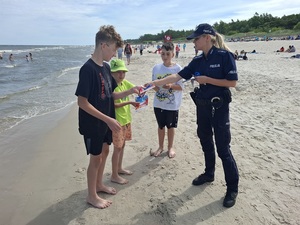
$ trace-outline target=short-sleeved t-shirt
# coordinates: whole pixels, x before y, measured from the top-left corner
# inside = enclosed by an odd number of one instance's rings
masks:
[[[116,116],[117,121],[123,126],[129,123],[131,123],[132,120],[130,108],[130,104],[124,106],[123,107],[115,108]],[[117,92],[122,92],[130,89],[135,86],[135,85],[130,82],[129,81],[124,79],[115,89],[114,91]],[[115,103],[119,103],[128,102],[129,100],[129,96],[126,96],[123,98],[115,100]]]
[[[90,58],[81,68],[79,74],[79,80],[77,88],[75,95],[80,96],[87,98],[89,103],[94,106],[97,110],[110,117],[115,118],[115,112],[113,94],[112,96],[113,91],[117,86],[117,84],[111,75],[110,68],[108,64],[104,62],[102,67],[98,65]],[[107,124],[103,121],[98,119],[79,108],[79,130],[80,134],[90,137],[100,137],[106,133],[108,128]]]
[[[182,100],[182,91],[176,90],[165,89],[161,87],[159,87],[159,89],[155,94],[153,102],[153,107],[158,108],[166,110],[179,110]],[[152,70],[152,80],[161,79],[162,79],[172,74],[177,74],[182,68],[180,65],[176,64],[170,67],[167,67],[162,63],[155,65]],[[184,86],[182,78],[180,81],[176,82],[176,84],[180,85],[183,90]]]
[[[191,79],[192,76],[198,76],[204,75],[216,79],[238,80],[238,76],[237,71],[235,60],[232,53],[223,49],[220,49],[213,46],[208,53],[206,58],[203,53],[198,56],[194,57],[192,61],[178,73],[182,78],[187,79]],[[210,99],[217,96],[222,96],[224,91],[225,87],[216,86],[211,84],[201,84],[200,89],[197,93],[197,98],[202,99]]]

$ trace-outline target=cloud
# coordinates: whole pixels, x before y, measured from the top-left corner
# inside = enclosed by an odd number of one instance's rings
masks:
[[[1,0],[1,7],[2,20],[0,20],[0,25],[1,33],[0,44],[46,44],[70,44],[77,45],[94,44],[94,36],[101,25],[112,24],[124,39],[135,39],[144,34],[156,34],[169,29],[180,30],[185,30],[194,29],[197,24],[207,22],[212,24],[220,21],[229,22],[232,20],[243,20],[251,18],[256,12],[260,14],[267,13],[280,17],[284,15],[296,14],[300,12],[300,2],[289,0],[268,0],[263,2],[257,0],[249,1],[235,0],[227,2],[218,0],[210,2],[206,4],[195,0],[189,1],[178,0],[168,1],[155,0],[151,1],[141,0],[45,0],[33,0],[29,1],[21,0]]]

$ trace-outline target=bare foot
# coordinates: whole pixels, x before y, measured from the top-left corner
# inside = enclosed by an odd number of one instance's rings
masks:
[[[115,195],[117,192],[115,188],[103,185],[102,186],[98,186],[97,188],[97,192],[103,192],[108,194]]]
[[[158,148],[155,152],[151,152],[150,150],[150,156],[158,157],[158,156],[162,154],[163,150],[164,149]]]
[[[118,173],[124,175],[132,175],[133,173],[133,172],[129,170],[121,169],[121,171],[120,169]]]
[[[121,185],[126,184],[128,183],[128,180],[125,179],[120,176],[116,176],[118,177],[111,177],[111,182],[118,183],[119,184],[123,184]]]
[[[168,151],[168,156],[169,158],[173,158],[177,155],[176,154],[173,148],[170,148]]]
[[[88,196],[86,200],[87,202],[87,203],[95,207],[96,208],[103,209],[109,207],[112,203],[112,201],[103,199],[99,197],[94,198],[96,199],[89,197]]]

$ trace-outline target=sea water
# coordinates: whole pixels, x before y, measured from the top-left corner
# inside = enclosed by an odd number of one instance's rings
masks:
[[[0,133],[17,125],[21,122],[28,119],[62,109],[75,102],[77,97],[74,94],[77,86],[79,69],[88,59],[93,51],[94,46],[18,46],[0,45],[0,49],[3,59],[0,59]],[[32,60],[25,57],[32,52]],[[13,54],[13,61],[9,60],[9,54]]]

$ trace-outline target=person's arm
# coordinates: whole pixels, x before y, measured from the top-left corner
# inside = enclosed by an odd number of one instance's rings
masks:
[[[178,74],[174,74],[170,75],[162,79],[157,79],[148,83],[149,84],[151,84],[155,86],[162,86],[166,84],[175,83],[179,81],[179,80],[183,78]]]
[[[112,131],[119,131],[121,128],[120,124],[113,118],[110,117],[104,114],[98,110],[92,105],[88,102],[87,98],[80,96],[78,96],[77,103],[80,108],[89,114],[105,122],[109,127]]]
[[[195,79],[199,84],[211,84],[216,86],[227,87],[235,87],[237,83],[237,81],[235,80],[219,79],[217,79],[201,75],[202,76],[196,76]]]
[[[130,104],[136,107],[139,103],[137,102],[131,101],[127,101],[129,102],[115,103],[115,108],[120,108],[125,106],[129,104]]]
[[[174,83],[172,84],[167,84],[163,85],[163,88],[168,89],[172,89],[178,91],[182,91],[183,90],[181,86],[178,84]]]
[[[120,99],[134,93],[139,94],[141,86],[136,86],[128,90],[120,92],[113,92],[113,96],[114,100]]]

